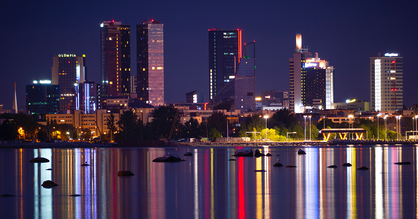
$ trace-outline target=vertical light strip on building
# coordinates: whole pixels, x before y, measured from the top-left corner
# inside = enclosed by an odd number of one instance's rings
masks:
[[[77,64],[76,69],[76,83],[74,84],[75,88],[76,100],[76,110],[80,110],[80,98],[79,91],[80,75],[81,75],[80,72],[80,66],[81,65]]]
[[[381,59],[375,59],[374,63],[375,71],[375,92],[375,111],[381,111],[381,90]]]
[[[238,62],[239,64],[242,57],[242,30],[238,29],[237,28],[238,36]]]

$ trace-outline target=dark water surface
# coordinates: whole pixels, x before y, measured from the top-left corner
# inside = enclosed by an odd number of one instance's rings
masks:
[[[416,218],[418,205],[417,162],[418,149],[415,145],[398,146],[328,147],[305,147],[306,155],[297,155],[298,148],[290,147],[260,147],[263,153],[271,152],[272,157],[237,157],[235,161],[227,161],[238,148],[93,148],[71,149],[0,149],[0,194],[11,194],[15,197],[0,197],[0,218],[209,218]],[[177,163],[153,163],[152,159],[168,153],[177,155],[187,161]],[[48,189],[41,186],[44,180],[52,180],[60,186]],[[52,162],[46,163],[30,163],[29,160],[39,156],[47,158]],[[117,177],[119,170],[131,170],[136,175],[129,177]],[[285,165],[290,164],[297,168],[274,167],[277,158]],[[411,165],[395,165],[399,161],[410,161]],[[192,158],[182,156],[187,151],[193,152]],[[341,167],[344,162],[351,162],[353,167]],[[361,166],[368,166],[370,170],[356,170]],[[333,169],[326,167],[334,164],[339,167]],[[86,162],[91,166],[80,166]],[[255,172],[255,170],[264,170],[267,172]]]

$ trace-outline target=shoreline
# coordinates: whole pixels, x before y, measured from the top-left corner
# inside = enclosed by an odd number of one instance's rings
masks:
[[[31,143],[14,142],[0,143],[0,149],[9,148],[124,148],[161,147],[303,147],[316,146],[320,147],[339,146],[358,146],[381,145],[387,146],[394,145],[418,145],[418,140],[391,140],[387,141],[381,140],[333,140],[328,142],[320,141],[310,141],[288,142],[173,142],[169,144],[167,141],[165,145],[157,146],[147,145],[140,146],[128,144],[108,143],[71,142],[66,142],[48,143],[44,142],[38,143]]]

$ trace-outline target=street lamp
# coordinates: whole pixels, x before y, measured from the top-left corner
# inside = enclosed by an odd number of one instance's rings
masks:
[[[398,140],[399,136],[399,128],[398,130],[399,127],[398,126],[399,116],[395,116],[396,120],[396,127],[397,139],[395,140]]]
[[[304,117],[304,139],[306,142],[306,120],[307,116],[306,115],[302,116]]]
[[[267,140],[267,119],[270,117],[267,115],[262,116],[265,118],[266,122],[265,121],[266,127],[266,132],[265,137],[266,135],[265,140],[266,142]]]
[[[354,116],[350,114],[349,116],[348,114],[349,122],[349,130],[350,128],[350,124],[352,128],[353,125],[351,123],[351,118],[355,117]],[[351,135],[351,140],[352,138],[352,133],[350,133]]]
[[[418,129],[417,124],[418,126],[418,121],[417,123],[418,119],[418,115],[415,115],[415,131],[417,131]]]
[[[387,115],[384,116],[385,130],[385,141],[387,141],[387,128],[386,121]]]
[[[310,142],[311,140],[311,117],[313,116],[309,115],[309,121],[310,135]]]
[[[380,138],[379,134],[380,130],[379,126],[380,114],[381,116],[380,112],[378,115],[377,113],[377,120],[378,126],[377,133],[377,137],[378,141],[380,139],[379,136]]]
[[[227,142],[229,142],[229,121],[227,118],[227,134],[226,132],[227,136]]]
[[[399,115],[398,128],[399,128],[398,131],[399,129],[399,134],[402,140],[401,124],[401,119],[402,115]]]

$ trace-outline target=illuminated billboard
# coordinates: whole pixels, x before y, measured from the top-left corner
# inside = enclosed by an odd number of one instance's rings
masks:
[[[314,68],[318,67],[318,63],[316,62],[306,62],[308,63],[304,63],[303,67],[306,68]]]

